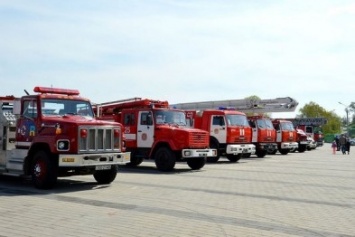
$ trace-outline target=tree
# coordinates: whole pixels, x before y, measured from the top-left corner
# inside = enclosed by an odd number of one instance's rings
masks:
[[[300,109],[300,114],[296,117],[303,118],[307,118],[322,117],[326,119],[327,120],[327,124],[323,125],[321,129],[324,134],[337,134],[341,133],[342,121],[342,119],[336,114],[332,111],[328,111],[316,103],[312,101],[310,102]]]
[[[270,117],[272,116],[268,113],[264,113],[252,112],[247,112],[246,115],[249,116],[262,115],[266,117]],[[245,97],[245,99],[253,101],[256,101],[254,102],[261,100],[261,98],[255,95],[250,95],[252,96]]]

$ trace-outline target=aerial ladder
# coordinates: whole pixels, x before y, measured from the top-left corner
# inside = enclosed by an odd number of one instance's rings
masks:
[[[298,102],[294,99],[290,97],[279,97],[281,98],[269,99],[242,99],[226,100],[222,100],[199,102],[179,103],[170,105],[171,109],[172,108],[187,110],[194,109],[194,110],[217,109],[234,109],[246,113],[260,113],[283,112],[291,112],[295,111],[296,107],[298,106]]]

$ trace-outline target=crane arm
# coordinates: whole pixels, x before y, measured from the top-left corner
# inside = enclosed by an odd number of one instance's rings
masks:
[[[276,112],[291,112],[295,111],[296,107],[298,106],[298,102],[294,99],[290,97],[280,97],[282,98],[268,99],[262,99],[258,100],[250,99],[223,100],[212,101],[198,102],[183,103],[175,104],[170,105],[171,108],[181,109],[185,110],[192,109],[196,110],[213,109],[224,108],[235,109],[242,112],[255,112],[259,113]]]

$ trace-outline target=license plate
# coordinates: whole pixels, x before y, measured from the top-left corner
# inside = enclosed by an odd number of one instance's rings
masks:
[[[243,149],[243,153],[248,153],[248,149]]]
[[[107,170],[111,169],[111,165],[99,165],[95,167],[95,170]]]
[[[124,156],[124,160],[126,161],[130,161],[130,153],[125,153]]]
[[[208,155],[204,153],[199,153],[199,157],[204,157]]]

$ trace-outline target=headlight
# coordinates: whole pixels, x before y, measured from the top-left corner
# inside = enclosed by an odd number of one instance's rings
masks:
[[[57,143],[57,150],[60,151],[68,151],[69,149],[69,140],[58,140]]]

